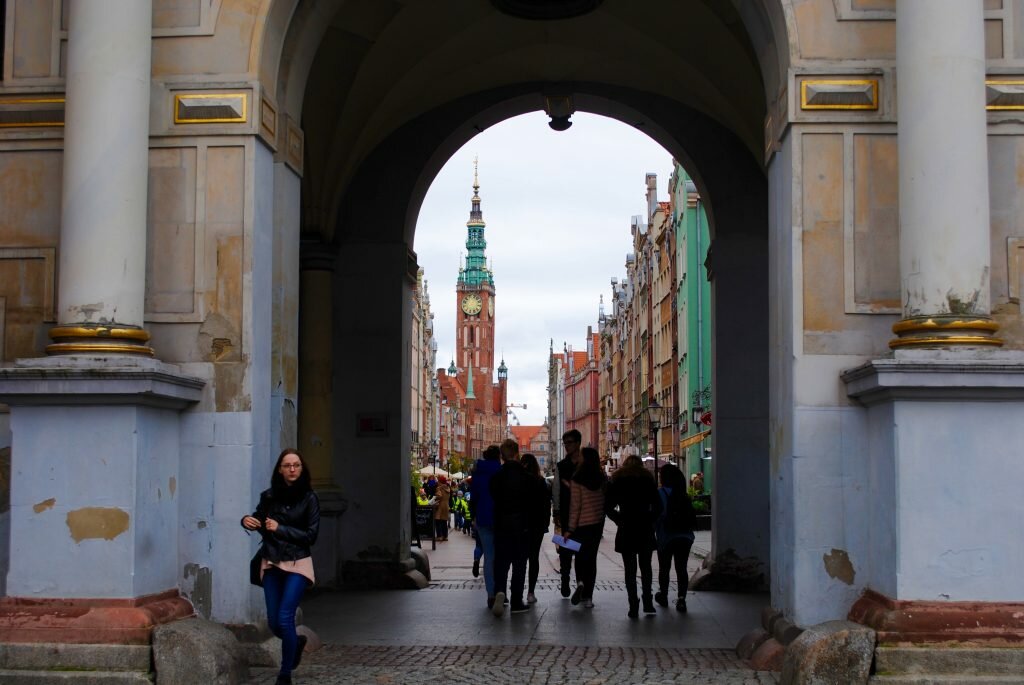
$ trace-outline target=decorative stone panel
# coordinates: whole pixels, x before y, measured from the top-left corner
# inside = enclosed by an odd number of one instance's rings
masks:
[[[801,84],[801,110],[879,110],[879,79],[802,79]]]
[[[1017,303],[1021,303],[1021,294],[1024,289],[1024,237],[1007,238],[1008,277],[1009,297],[1011,302]]]

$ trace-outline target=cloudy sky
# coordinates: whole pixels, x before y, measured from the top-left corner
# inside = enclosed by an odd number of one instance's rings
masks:
[[[481,207],[486,225],[487,256],[495,274],[496,355],[509,366],[509,403],[527,404],[527,409],[512,409],[523,425],[541,424],[546,416],[547,366],[551,339],[557,352],[566,344],[577,350],[584,350],[588,325],[597,330],[600,295],[610,303],[610,278],[625,276],[625,257],[631,249],[630,217],[645,214],[645,173],[658,174],[658,200],[667,200],[667,181],[672,169],[671,156],[657,143],[632,127],[601,116],[576,113],[570,130],[558,134],[547,126],[547,116],[538,112],[504,121],[473,138],[449,160],[432,184],[418,218],[414,248],[427,280],[438,345],[437,366],[446,368],[454,355],[456,304],[455,286],[460,264],[464,263],[467,222],[471,205],[474,156],[478,157]]]

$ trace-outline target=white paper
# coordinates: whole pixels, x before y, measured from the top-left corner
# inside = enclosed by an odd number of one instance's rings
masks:
[[[552,542],[557,545],[573,551],[579,551],[581,547],[581,543],[571,539],[567,540],[562,536],[555,533],[552,537]]]

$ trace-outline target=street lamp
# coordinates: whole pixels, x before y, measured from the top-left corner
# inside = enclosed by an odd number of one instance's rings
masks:
[[[433,455],[434,469],[434,473],[436,477],[437,466],[439,451],[439,441],[436,439],[432,439],[429,444],[429,448]]]
[[[655,481],[657,482],[659,474],[659,466],[657,440],[658,432],[660,428],[662,413],[662,407],[654,398],[647,408],[649,423],[653,436],[654,466],[654,471]]]

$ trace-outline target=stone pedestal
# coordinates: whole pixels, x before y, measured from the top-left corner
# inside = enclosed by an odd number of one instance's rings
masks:
[[[868,462],[868,560],[857,573],[865,573],[867,593],[851,616],[883,631],[888,618],[872,620],[886,613],[930,614],[926,626],[913,629],[922,640],[962,639],[964,602],[979,616],[1019,616],[1019,601],[1024,595],[1024,546],[1017,544],[1024,508],[1018,489],[1024,480],[1024,462],[1007,445],[1024,445],[1024,353],[977,350],[951,351],[906,350],[897,352],[894,359],[874,360],[843,374],[848,395],[868,408],[868,436],[864,457]],[[1024,638],[1024,621],[1017,617],[1001,627],[986,621],[987,635],[1012,633]],[[1001,612],[998,607],[1016,603],[1016,611]],[[863,607],[866,598],[879,607],[878,611]],[[951,616],[937,618],[947,608]],[[888,631],[897,636],[902,629]]]
[[[0,605],[0,639],[12,641],[93,642],[112,641],[145,642],[153,624],[191,614],[191,606],[178,596],[178,581],[180,410],[199,400],[204,381],[181,375],[175,367],[144,358],[89,359],[57,358],[27,360],[12,368],[0,369],[0,400],[10,405],[12,438],[10,566],[7,579],[7,596]]]

